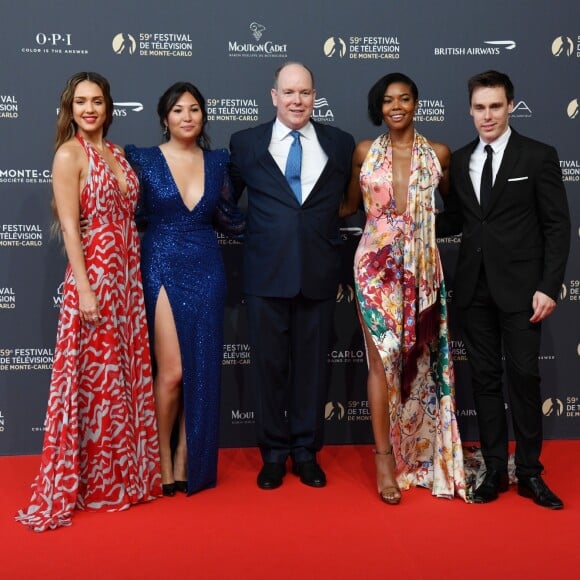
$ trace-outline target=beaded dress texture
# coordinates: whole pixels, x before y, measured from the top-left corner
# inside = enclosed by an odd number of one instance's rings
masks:
[[[160,290],[164,288],[168,297],[176,326],[182,362],[183,407],[185,415],[187,452],[188,494],[216,486],[217,476],[219,414],[226,279],[221,251],[214,227],[233,233],[240,233],[243,228],[243,219],[231,197],[228,173],[229,156],[226,150],[204,151],[204,194],[191,211],[184,203],[162,151],[159,147],[143,148],[127,145],[126,156],[137,172],[142,187],[137,220],[144,223],[145,231],[142,240],[142,267],[147,315],[152,351],[155,328],[155,309]]]

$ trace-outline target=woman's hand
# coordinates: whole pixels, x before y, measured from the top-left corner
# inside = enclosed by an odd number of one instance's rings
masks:
[[[95,294],[92,290],[78,291],[79,301],[79,307],[80,317],[82,321],[96,325],[101,324],[102,321],[99,310],[98,300]]]

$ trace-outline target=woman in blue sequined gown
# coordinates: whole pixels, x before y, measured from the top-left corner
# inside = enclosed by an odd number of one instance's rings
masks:
[[[172,496],[177,491],[193,493],[216,485],[223,328],[226,282],[222,257],[214,228],[240,235],[244,227],[243,218],[231,197],[227,172],[229,157],[227,150],[210,151],[205,128],[207,118],[204,98],[196,87],[188,83],[175,83],[159,99],[158,112],[166,142],[157,147],[148,148],[126,147],[126,157],[137,172],[142,187],[137,220],[144,224],[141,261],[149,332],[155,366],[155,390],[163,489],[164,495]],[[172,433],[178,435],[172,451]]]

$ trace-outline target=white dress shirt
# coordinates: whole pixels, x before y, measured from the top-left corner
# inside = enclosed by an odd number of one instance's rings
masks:
[[[487,156],[484,148],[487,144],[480,139],[478,144],[471,155],[469,166],[469,171],[475,193],[478,200],[480,203],[480,194],[481,178],[483,169]],[[497,139],[489,144],[493,150],[492,165],[493,179],[492,183],[494,183],[502,161],[505,150],[511,134],[511,128],[508,126],[507,130]]]
[[[320,145],[313,125],[309,122],[299,130],[302,149],[301,184],[302,196],[302,204],[307,199],[327,163],[328,157]],[[293,139],[291,135],[291,129],[287,127],[277,118],[274,123],[269,147],[269,151],[283,174],[285,173],[286,162]]]

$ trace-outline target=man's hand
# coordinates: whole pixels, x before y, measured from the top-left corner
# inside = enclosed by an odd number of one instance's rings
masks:
[[[539,291],[536,291],[533,296],[532,307],[533,305],[533,315],[529,320],[533,323],[537,323],[548,317],[554,310],[556,306],[556,302],[551,298],[545,294]]]

